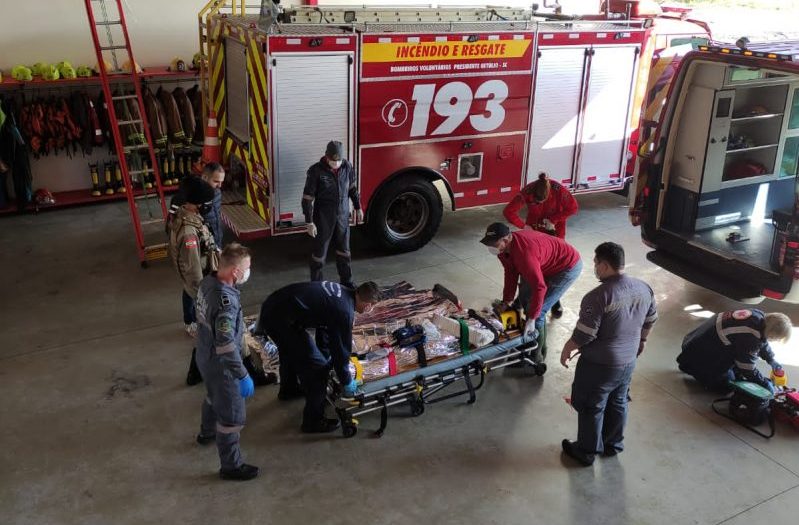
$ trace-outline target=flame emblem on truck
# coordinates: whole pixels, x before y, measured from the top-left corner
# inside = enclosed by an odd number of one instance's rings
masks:
[[[392,99],[385,104],[381,112],[383,121],[390,127],[394,128],[402,126],[406,121],[408,117],[408,107],[406,102],[401,99]]]

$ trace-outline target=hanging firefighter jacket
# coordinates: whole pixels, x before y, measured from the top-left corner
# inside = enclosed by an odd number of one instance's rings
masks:
[[[157,97],[161,102],[164,108],[167,124],[169,139],[170,143],[181,147],[185,141],[185,136],[182,125],[182,121],[177,104],[173,95],[162,87],[160,87],[156,94]]]
[[[202,119],[202,94],[199,88],[199,85],[196,84],[191,88],[186,93],[191,103],[195,120],[194,135],[192,141],[193,144],[197,146],[202,146],[204,143],[204,129]]]
[[[0,106],[6,118],[4,123],[0,130],[0,157],[11,170],[14,190],[18,209],[23,210],[32,199],[32,179],[28,147],[19,129],[17,116],[18,112],[16,105],[12,99],[0,97]]]
[[[143,92],[143,99],[151,136],[155,148],[161,150],[166,148],[168,141],[168,132],[163,107],[160,102],[153,94],[149,88],[145,88]]]
[[[184,137],[183,145],[190,148],[195,132],[195,119],[192,105],[184,90],[178,87],[173,90],[172,94],[174,98],[180,114],[180,118]]]

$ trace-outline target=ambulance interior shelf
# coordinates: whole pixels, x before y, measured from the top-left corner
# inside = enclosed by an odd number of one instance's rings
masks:
[[[688,80],[686,99],[680,112],[672,158],[671,177],[663,225],[672,232],[688,237],[691,243],[771,272],[779,271],[779,258],[774,256],[775,237],[781,230],[771,225],[777,209],[792,209],[795,194],[796,160],[799,153],[799,83],[795,77],[762,69],[741,68],[715,63],[698,63]]]

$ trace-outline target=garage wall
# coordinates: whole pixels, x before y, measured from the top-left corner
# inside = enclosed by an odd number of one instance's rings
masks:
[[[13,3],[13,10],[6,9],[0,20],[0,67],[7,75],[15,64],[31,65],[37,62],[55,63],[64,60],[70,61],[74,66],[85,65],[94,66],[95,61],[83,0],[27,0]],[[205,4],[205,0],[124,0],[125,13],[136,59],[143,67],[168,64],[175,55],[189,62],[197,49],[197,12]],[[61,154],[32,161],[35,188],[45,187],[53,191],[87,188],[91,186],[88,169],[88,162],[113,158],[104,150],[88,159],[78,153],[73,159]],[[599,0],[561,0],[565,12],[579,12],[598,8]],[[369,5],[430,5],[406,0],[371,0]],[[364,0],[321,0],[319,5],[364,5]],[[442,0],[437,5],[484,5],[474,0]],[[527,7],[533,2],[526,0],[505,0],[497,4]],[[175,84],[170,82],[167,87],[174,88]]]
[[[17,64],[31,65],[36,62],[53,63],[68,59],[75,66],[80,64],[93,65],[95,62],[83,0],[28,0],[13,3],[13,8],[5,9],[0,21],[0,68],[5,71]],[[205,4],[204,0],[124,0],[131,38],[138,61],[144,66],[168,63],[174,55],[189,61],[197,48],[197,12]],[[361,5],[365,3],[372,5],[429,5],[422,2],[395,0],[340,0],[328,1],[322,0],[319,5]],[[575,12],[589,8],[596,10],[600,0],[561,0],[565,12]],[[442,5],[483,4],[474,0],[443,0],[435,3]],[[506,0],[499,2],[485,2],[505,5],[528,6],[533,2],[526,0]],[[543,0],[537,0],[542,7]]]

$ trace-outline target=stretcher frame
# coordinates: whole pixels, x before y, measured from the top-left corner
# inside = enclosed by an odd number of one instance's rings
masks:
[[[530,364],[536,376],[542,376],[546,371],[546,364],[535,360],[534,356],[538,346],[534,338],[518,335],[459,356],[436,362],[424,367],[403,372],[396,375],[364,383],[354,398],[344,398],[338,381],[333,377],[328,387],[327,401],[335,409],[344,437],[351,438],[357,434],[359,422],[358,417],[380,411],[380,427],[373,432],[375,437],[381,437],[388,425],[388,408],[408,404],[411,416],[417,417],[423,414],[427,405],[461,396],[468,396],[467,405],[476,402],[476,392],[482,387],[489,372],[518,364]],[[447,390],[462,383],[464,387],[453,391]]]

